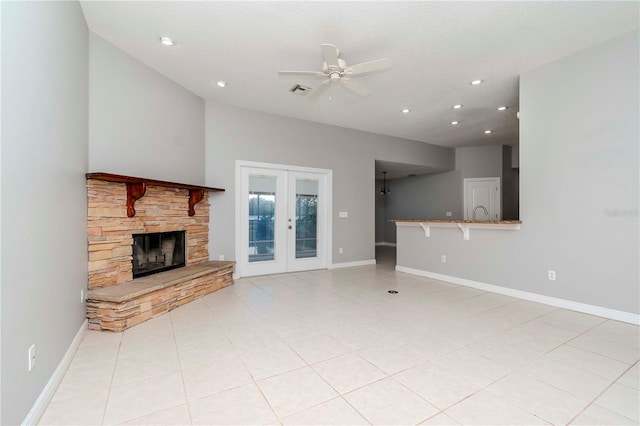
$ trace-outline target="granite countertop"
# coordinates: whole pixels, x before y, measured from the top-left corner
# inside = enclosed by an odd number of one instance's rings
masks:
[[[408,222],[431,223],[440,223],[463,224],[502,224],[509,225],[520,224],[523,222],[519,220],[498,220],[492,221],[470,220],[439,219],[389,219],[389,222]]]

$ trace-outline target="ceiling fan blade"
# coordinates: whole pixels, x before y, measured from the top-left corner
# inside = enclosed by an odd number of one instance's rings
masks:
[[[331,82],[331,80],[327,79],[327,80],[323,82],[314,89],[307,97],[309,100],[313,100],[319,97],[329,86]]]
[[[346,78],[342,78],[341,81],[344,87],[345,87],[360,96],[364,97],[370,95],[370,90],[366,86],[361,83],[357,81]]]
[[[337,47],[331,44],[321,44],[323,57],[328,67],[339,67],[338,56],[338,51]]]
[[[279,71],[278,73],[279,75],[288,76],[298,76],[317,77],[326,77],[325,73],[314,71]]]
[[[392,60],[388,58],[384,58],[359,64],[350,66],[347,68],[346,73],[350,75],[355,75],[370,72],[383,70],[388,69],[392,67]]]

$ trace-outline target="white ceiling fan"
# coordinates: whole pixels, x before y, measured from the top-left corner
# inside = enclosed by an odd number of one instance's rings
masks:
[[[328,88],[330,84],[340,84],[358,95],[363,96],[369,95],[370,91],[366,86],[359,82],[350,78],[352,76],[377,71],[385,70],[391,68],[392,64],[391,60],[387,58],[380,59],[349,66],[344,60],[339,58],[340,52],[337,47],[331,44],[321,44],[323,59],[322,71],[280,71],[278,75],[291,76],[297,76],[316,77],[326,79],[317,87],[316,87],[308,97],[310,99],[315,99]]]

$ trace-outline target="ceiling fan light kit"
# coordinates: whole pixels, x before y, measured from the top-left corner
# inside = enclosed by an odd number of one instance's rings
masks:
[[[324,61],[322,67],[322,71],[280,71],[278,75],[289,76],[301,76],[325,79],[311,93],[308,97],[311,100],[318,98],[327,89],[330,84],[339,84],[358,95],[364,97],[370,95],[370,90],[363,84],[349,77],[371,72],[386,70],[391,68],[392,64],[391,60],[387,58],[380,59],[349,66],[343,59],[339,58],[340,52],[337,47],[331,44],[322,44],[321,48]]]

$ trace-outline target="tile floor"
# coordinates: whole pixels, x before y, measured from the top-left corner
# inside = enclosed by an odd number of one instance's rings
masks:
[[[417,424],[438,425],[461,424],[640,424],[639,327],[429,279],[394,272],[393,259],[385,255],[376,266],[297,273],[237,280],[236,284],[121,333],[88,332],[41,420],[41,424],[257,424]]]

